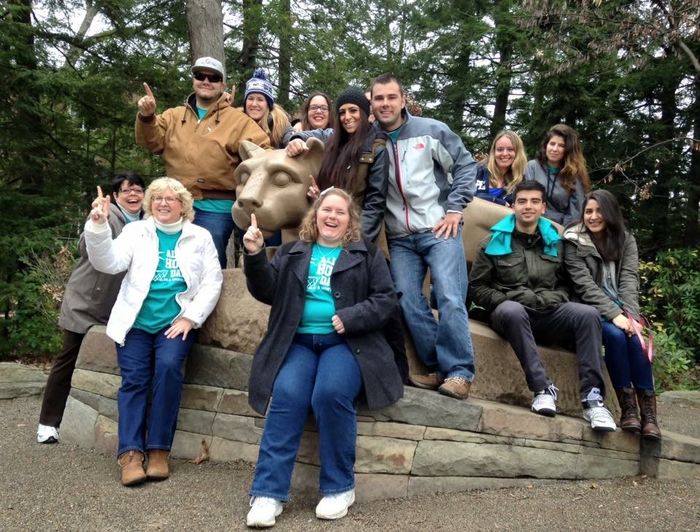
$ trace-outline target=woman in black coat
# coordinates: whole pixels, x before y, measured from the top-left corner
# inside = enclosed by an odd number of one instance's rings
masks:
[[[293,466],[308,413],[313,410],[318,430],[321,468],[320,489],[323,497],[316,508],[317,518],[337,519],[346,515],[355,498],[353,472],[357,426],[355,403],[362,392],[369,408],[385,408],[403,395],[403,386],[391,350],[381,330],[397,308],[397,301],[389,271],[381,251],[360,238],[359,216],[350,195],[341,189],[331,188],[322,193],[305,219],[300,232],[301,240],[283,245],[269,264],[263,249],[262,235],[253,218],[244,238],[246,253],[244,257],[248,288],[255,298],[271,306],[268,330],[254,356],[249,385],[249,403],[262,415],[270,402],[251,493],[251,509],[247,517],[247,526],[273,526],[287,499]]]

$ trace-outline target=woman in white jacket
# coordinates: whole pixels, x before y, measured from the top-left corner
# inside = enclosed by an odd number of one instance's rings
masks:
[[[85,237],[90,261],[97,270],[112,274],[127,271],[107,325],[107,335],[115,341],[122,381],[118,396],[118,450],[122,484],[129,486],[138,484],[147,479],[162,480],[169,476],[168,456],[174,435],[181,396],[184,361],[196,339],[196,331],[212,311],[219,297],[222,281],[222,275],[217,253],[209,232],[191,223],[194,216],[191,194],[177,180],[165,177],[157,179],[147,188],[143,206],[148,218],[128,225],[116,239],[112,239],[107,222],[110,200],[99,193],[85,227]],[[146,421],[148,400],[152,389],[150,416]],[[144,455],[147,451],[148,465],[144,471]]]

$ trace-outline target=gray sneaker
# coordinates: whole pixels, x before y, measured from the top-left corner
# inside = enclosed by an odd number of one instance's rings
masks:
[[[602,401],[588,401],[584,404],[588,407],[584,409],[583,416],[585,420],[589,421],[593,430],[599,432],[614,432],[616,429],[616,424],[611,413],[604,405]]]
[[[556,416],[556,402],[558,389],[551,383],[547,388],[536,393],[531,405],[531,411],[540,415],[551,417]]]

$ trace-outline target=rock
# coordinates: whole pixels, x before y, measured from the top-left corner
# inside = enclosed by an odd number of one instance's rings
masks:
[[[60,436],[62,440],[72,443],[85,448],[93,448],[95,444],[95,427],[99,414],[96,410],[72,397],[69,396],[60,429]]]
[[[263,304],[254,299],[247,290],[245,276],[242,269],[236,268],[223,270],[224,281],[219,302],[203,327],[199,339],[199,343],[219,346],[229,350],[252,354],[255,350],[266,331],[269,312],[269,306]]]
[[[39,395],[43,392],[46,384],[47,374],[40,369],[15,363],[7,362],[0,362],[0,399],[10,399],[21,397]]]
[[[118,366],[115,342],[106,335],[106,327],[97,325],[90,328],[85,336],[83,340],[78,358],[76,362],[76,368],[119,375],[120,371]]]
[[[393,405],[373,413],[374,418],[379,420],[383,418],[389,420],[416,425],[453,428],[464,430],[477,430],[481,415],[481,407],[469,401],[461,401],[441,395],[434,391],[406,387],[404,397]]]
[[[205,345],[195,344],[187,358],[184,382],[188,384],[195,384],[247,391],[248,379],[252,362],[252,355],[240,353]]]

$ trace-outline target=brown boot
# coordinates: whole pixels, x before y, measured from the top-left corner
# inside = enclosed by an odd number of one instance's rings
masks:
[[[657,419],[655,392],[652,390],[637,390],[636,392],[641,414],[642,436],[647,439],[654,440],[661,440],[661,432],[658,426]]]
[[[615,390],[621,410],[621,415],[619,424],[622,430],[632,432],[636,434],[640,434],[641,426],[640,419],[638,414],[637,401],[634,389],[629,388],[624,388]]]
[[[166,480],[169,476],[169,465],[168,461],[169,451],[167,450],[152,449],[148,451],[148,463],[146,473],[149,480]]]
[[[143,467],[144,455],[140,451],[131,450],[121,454],[118,459],[118,462],[121,467],[121,481],[124,486],[133,486],[141,483],[146,480],[146,474]]]

